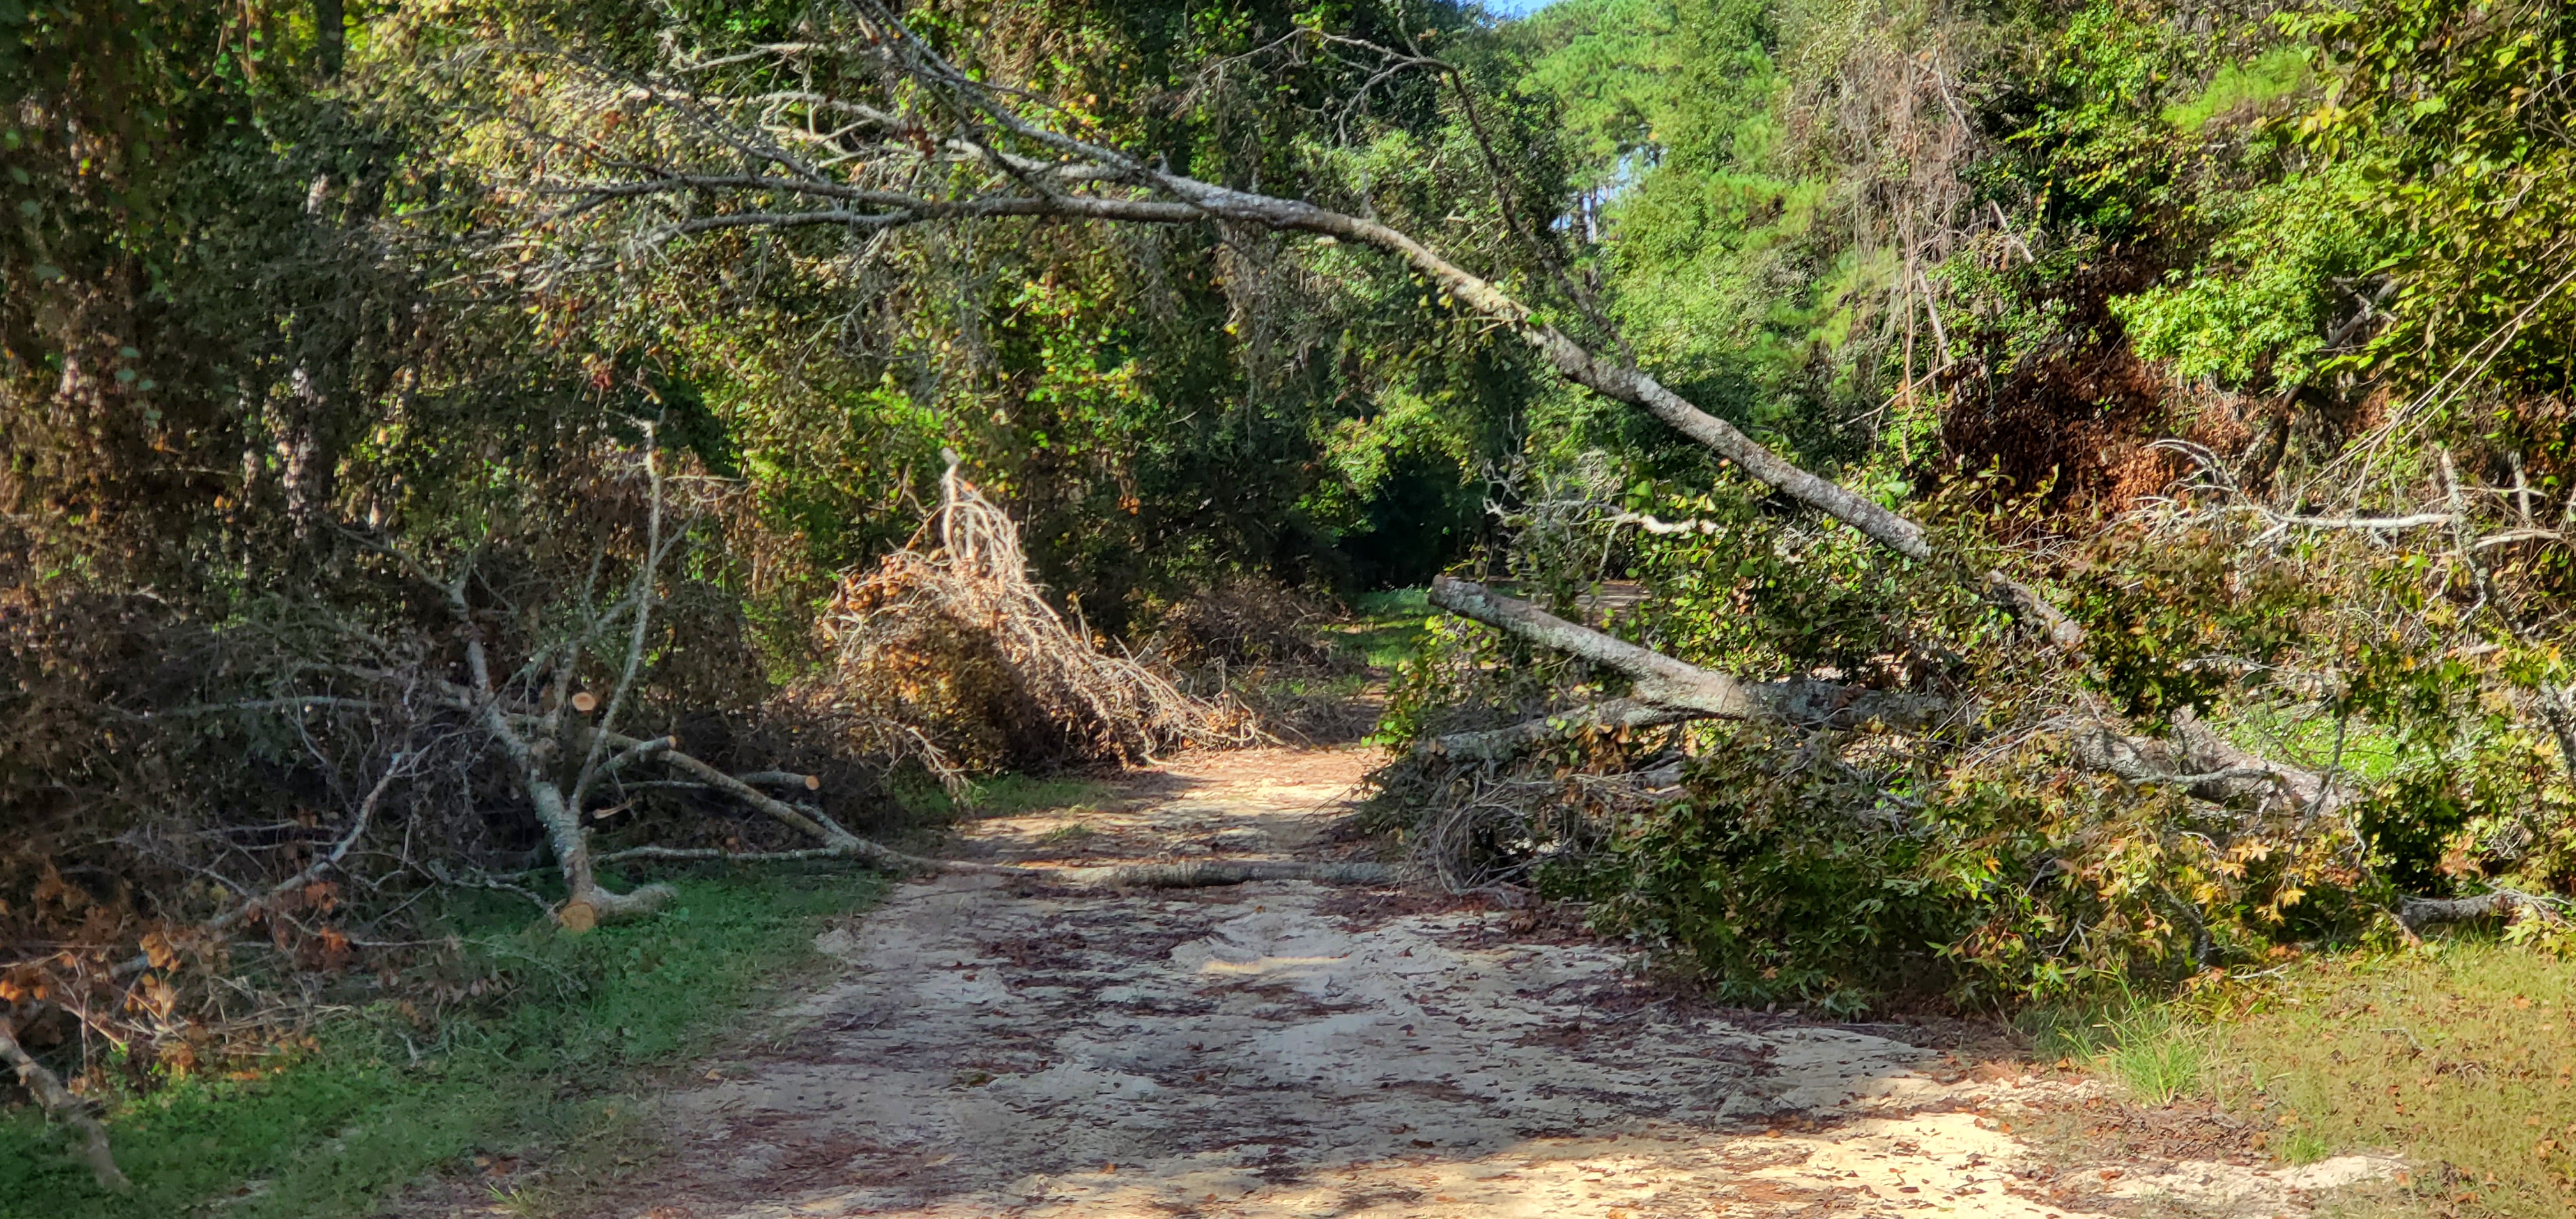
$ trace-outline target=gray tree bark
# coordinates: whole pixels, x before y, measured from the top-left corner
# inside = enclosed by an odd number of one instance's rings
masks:
[[[0,1019],[0,1061],[12,1065],[20,1081],[49,1117],[71,1128],[80,1139],[79,1157],[90,1167],[101,1188],[120,1192],[130,1188],[130,1181],[115,1162],[105,1128],[96,1117],[90,1102],[70,1092],[56,1075],[26,1051],[17,1039],[14,1022]]]
[[[1929,729],[1960,712],[1950,699],[1812,680],[1750,682],[1702,668],[1554,616],[1528,603],[1494,593],[1482,584],[1443,576],[1435,579],[1428,595],[1433,604],[1539,646],[1570,654],[1629,678],[1630,695],[1505,728],[1445,735],[1435,741],[1442,752],[1466,758],[1499,759],[1572,730],[1590,727],[1644,727],[1711,718],[1769,722],[1816,728],[1856,728],[1873,725],[1910,730]]]

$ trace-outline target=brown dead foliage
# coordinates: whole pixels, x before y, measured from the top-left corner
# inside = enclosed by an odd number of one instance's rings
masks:
[[[472,551],[356,525],[314,534],[311,587],[207,604],[97,572],[47,572],[24,537],[0,531],[0,1026],[86,1096],[244,1066],[300,1038],[319,1003],[384,999],[432,1030],[449,1010],[488,1004],[503,986],[431,926],[435,889],[487,890],[543,919],[552,859],[523,787],[496,763],[489,730],[451,691],[466,671],[463,625],[420,576],[427,567],[467,568],[469,617],[513,706],[552,706],[559,674],[572,706],[619,688],[626,633],[578,647],[618,588],[633,589],[655,500],[629,452],[607,446],[557,454],[553,481],[529,485]],[[625,709],[626,724],[738,774],[789,770],[819,781],[797,798],[867,831],[898,815],[875,760],[774,702],[741,605],[715,562],[692,564],[728,522],[692,499],[676,514],[704,528],[668,530],[647,648]],[[578,811],[607,847],[642,835],[665,846],[757,852],[809,845],[794,833],[670,772],[635,766]],[[691,477],[692,496],[729,494],[719,483]]]
[[[835,663],[828,675],[793,692],[794,699],[876,754],[914,759],[954,792],[963,793],[968,773],[1045,769],[1089,763],[1130,764],[1183,745],[1222,747],[1254,743],[1262,735],[1247,712],[1229,700],[1194,697],[1162,666],[1117,652],[1065,619],[1030,578],[1017,526],[952,466],[943,480],[943,505],[911,542],[868,571],[845,578],[822,623]]]
[[[1331,666],[1336,656],[1316,635],[1315,627],[1340,617],[1342,610],[1326,598],[1265,577],[1239,574],[1223,578],[1207,588],[1174,601],[1163,613],[1151,637],[1152,645],[1181,665],[1242,667],[1277,664],[1317,667]]]
[[[2003,478],[2005,494],[2016,497],[2043,492],[2052,511],[2121,510],[2127,497],[2160,489],[2184,470],[2166,454],[2145,452],[2167,424],[2167,377],[2131,351],[2122,324],[2109,310],[2108,301],[2152,284],[2161,270],[2143,258],[2105,258],[2046,290],[2049,304],[2062,308],[2061,339],[2044,350],[2017,359],[2009,353],[2009,338],[2000,328],[1974,333],[1975,353],[1944,375],[1953,395],[1940,432],[1944,459],[1967,471],[1992,470]]]

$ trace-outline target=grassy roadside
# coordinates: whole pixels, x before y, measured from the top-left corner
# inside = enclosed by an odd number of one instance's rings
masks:
[[[1357,600],[1351,620],[1330,629],[1325,641],[1339,652],[1352,657],[1374,672],[1385,673],[1418,654],[1429,632],[1428,621],[1440,613],[1430,605],[1426,588],[1408,588],[1362,594]]]
[[[2576,1202],[2576,963],[2475,935],[2431,939],[2421,949],[2322,956],[2295,962],[2274,977],[2111,1017],[2065,1022],[2042,1036],[2043,1050],[2087,1061],[2139,1105],[2204,1102],[2265,1131],[2270,1152],[2293,1165],[2361,1151],[2398,1156],[2408,1167],[2399,1178],[2339,1200],[2333,1213],[2361,1218],[2569,1215]]]
[[[523,1213],[543,1212],[548,1197],[632,1162],[650,1142],[637,1102],[650,1073],[717,1047],[745,1010],[822,963],[810,944],[825,919],[869,905],[884,888],[879,877],[843,872],[727,876],[679,882],[680,899],[655,918],[572,937],[529,919],[527,909],[464,902],[446,917],[457,949],[442,964],[457,984],[498,996],[426,1030],[390,1001],[344,1010],[263,1071],[234,1078],[192,1078],[118,1105],[108,1117],[117,1155],[136,1187],[124,1195],[103,1194],[64,1153],[63,1135],[26,1110],[0,1119],[0,1219],[114,1219],[187,1215],[218,1204],[229,1218],[354,1215],[424,1176],[498,1166],[510,1184],[491,1192]]]
[[[896,791],[906,811],[923,824],[938,825],[964,819],[1013,816],[1038,811],[1091,805],[1109,798],[1113,785],[1098,776],[1080,774],[1030,775],[1012,772],[975,780],[969,802],[961,804],[928,780]]]

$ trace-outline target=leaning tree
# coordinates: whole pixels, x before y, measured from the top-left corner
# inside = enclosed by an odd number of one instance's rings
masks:
[[[1167,226],[1298,234],[1379,252],[1428,285],[1424,298],[1520,342],[1556,377],[1647,414],[1784,500],[1855,531],[1896,562],[1975,591],[2022,626],[2023,645],[2073,659],[2085,648],[2084,631],[2032,582],[1970,559],[1927,524],[1790,460],[1645,371],[1509,190],[1467,73],[1417,40],[1393,46],[1301,27],[1252,57],[1303,45],[1348,57],[1353,107],[1384,82],[1407,74],[1436,81],[1486,157],[1500,214],[1544,269],[1537,279],[1596,340],[1578,339],[1541,308],[1412,234],[1362,212],[1206,180],[1172,169],[1166,157],[1125,150],[1063,100],[965,68],[879,0],[850,0],[813,9],[795,40],[701,50],[670,39],[652,64],[613,64],[562,44],[478,43],[452,62],[483,72],[500,56],[553,83],[482,121],[520,141],[519,178],[506,184],[515,231],[553,246],[568,263],[649,256],[710,233],[821,231],[847,239],[850,259],[874,259],[902,229],[1008,221]],[[1561,618],[1470,581],[1442,578],[1431,589],[1433,603],[1539,647],[1577,657],[1626,680],[1626,694],[1511,727],[1445,735],[1433,748],[1493,760],[1573,730],[1647,727],[1715,717],[1809,727],[1917,731],[1976,718],[1973,697],[1879,690],[1827,680],[1752,681],[1706,669]],[[2255,798],[2320,815],[2338,798],[2327,775],[2249,752],[2187,715],[2144,732],[2098,700],[2086,700],[2066,732],[2077,763],[2134,781],[2178,784],[2209,800]]]

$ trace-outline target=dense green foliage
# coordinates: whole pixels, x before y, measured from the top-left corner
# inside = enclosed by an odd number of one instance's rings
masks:
[[[2398,897],[2500,883],[2560,893],[2572,882],[2563,507],[2569,496],[2566,325],[2571,209],[2564,7],[2368,0],[2248,14],[2199,6],[2102,2],[1991,7],[1577,0],[1519,27],[1535,58],[1523,86],[1555,94],[1583,153],[1574,222],[1599,228],[1595,257],[1641,361],[1811,466],[1945,523],[1958,550],[2045,574],[2089,637],[2073,671],[2034,658],[2000,618],[1933,573],[1893,565],[1849,534],[1797,517],[1663,433],[1571,403],[1541,412],[1558,473],[1534,472],[1512,555],[1516,573],[1566,611],[1599,579],[1640,579],[1656,596],[1622,616],[1620,633],[1720,671],[1760,678],[1813,674],[1978,697],[1978,722],[1910,743],[1729,728],[1575,743],[1522,772],[1585,817],[1535,816],[1524,833],[1486,836],[1500,860],[1598,902],[1605,925],[1673,944],[1727,993],[1856,1008],[1895,988],[2003,1001],[2262,961],[2279,946],[2383,933]],[[2343,817],[2308,820],[2115,781],[2071,765],[2063,735],[2104,712],[2154,726],[2184,716],[2327,775],[2347,793]],[[1619,682],[1472,632],[1455,636],[1398,689],[1393,726],[1410,740],[1459,721],[1461,705],[1506,718]],[[1681,747],[1687,797],[1644,805],[1540,776],[1628,767]],[[2413,535],[2298,526],[2290,517],[2395,516],[2446,508],[2462,519]],[[1698,522],[1678,536],[1620,528],[1638,511]],[[1507,780],[1458,776],[1443,799],[1513,790]]]
[[[1994,1004],[2256,965],[2296,945],[2398,934],[2403,899],[2505,884],[2545,895],[2576,891],[2576,664],[2569,660],[2576,210],[2569,10],[2537,0],[2308,0],[2258,11],[2179,0],[1563,0],[1527,20],[1373,0],[923,0],[902,13],[926,44],[1070,130],[1211,183],[1302,198],[1399,228],[1800,464],[1931,526],[1933,559],[1899,559],[1793,504],[1640,412],[1555,381],[1507,332],[1377,250],[1228,220],[1153,226],[995,215],[898,227],[730,222],[783,198],[774,181],[583,199],[598,166],[711,165],[735,154],[690,105],[766,98],[819,124],[808,89],[877,87],[840,5],[474,0],[371,7],[0,1],[0,669],[0,937],[0,998],[16,1009],[74,974],[119,997],[111,959],[295,871],[399,758],[406,851],[367,887],[316,892],[273,937],[299,968],[348,970],[348,927],[453,881],[447,863],[543,874],[551,851],[525,793],[490,779],[452,718],[422,737],[326,700],[455,682],[480,648],[568,690],[609,687],[627,653],[584,636],[626,587],[663,610],[632,646],[634,732],[668,733],[723,764],[828,773],[828,814],[884,829],[889,761],[821,728],[822,616],[841,580],[912,538],[949,460],[1022,523],[1033,566],[1083,633],[1155,648],[1263,600],[1353,596],[1464,569],[1690,662],[1751,680],[1814,678],[1952,699],[1951,721],[1918,734],[1731,723],[1572,739],[1493,768],[1413,758],[1387,788],[1427,841],[1495,862],[1488,876],[1591,899],[1601,927],[1655,942],[1731,997],[1858,1010],[1898,990]],[[1397,746],[1621,693],[1619,678],[1450,622],[1399,675],[1379,738]],[[2112,776],[2076,748],[2101,724],[2150,737],[2202,731],[2324,777],[2316,800]],[[99,1089],[243,1047],[167,1001],[128,1057],[82,1059],[68,1007],[46,1007],[29,1036]],[[762,830],[662,793],[603,831],[757,850]],[[2050,652],[1977,588],[1997,568],[2041,589],[2086,630],[2079,651]],[[640,471],[648,451],[689,509],[667,559]],[[221,947],[152,967],[212,1003]]]
[[[1479,534],[1476,469],[1510,450],[1529,375],[1471,326],[1416,307],[1420,286],[1372,260],[1249,231],[1124,232],[1095,226],[991,222],[865,238],[825,231],[747,231],[672,247],[664,258],[601,275],[583,267],[581,239],[530,242],[532,306],[585,344],[688,387],[770,528],[795,539],[816,570],[839,570],[900,539],[903,497],[920,494],[950,446],[1026,521],[1040,570],[1103,628],[1229,570],[1248,570],[1344,591],[1424,580]],[[1393,11],[1367,5],[1312,8],[1008,4],[923,7],[910,18],[971,67],[1073,100],[1067,112],[1101,136],[1207,180],[1249,186],[1290,180],[1322,200],[1355,200],[1474,259],[1528,263],[1503,240],[1483,161],[1427,76],[1405,76],[1348,100],[1360,76],[1337,60],[1270,46],[1301,23],[1362,39],[1401,40]],[[442,116],[441,152],[498,184],[543,173],[543,149],[511,144],[518,123],[578,122],[588,30],[652,28],[647,10],[491,4],[396,24],[418,109]],[[708,58],[788,38],[807,18],[795,10],[679,16],[664,33]],[[1561,194],[1542,116],[1504,108],[1491,128],[1529,195]],[[1464,11],[1439,7],[1413,22],[1480,75],[1494,50]],[[534,52],[513,62],[460,58],[497,32]],[[755,65],[703,84],[742,91],[784,86]],[[640,157],[660,138],[646,125],[603,125],[602,142],[632,134]],[[637,63],[610,70],[648,71],[651,47],[628,45]]]

